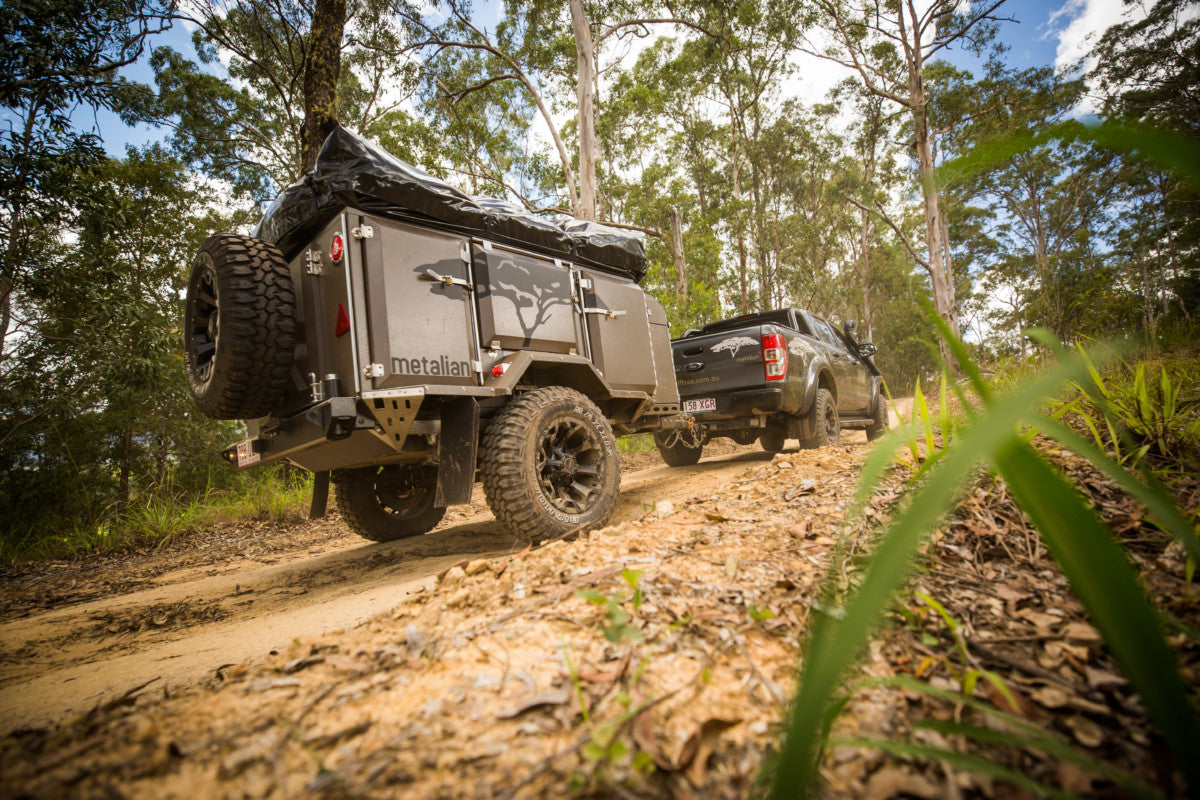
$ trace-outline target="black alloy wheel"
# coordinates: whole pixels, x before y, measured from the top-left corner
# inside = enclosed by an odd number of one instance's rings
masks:
[[[554,507],[566,514],[583,515],[595,505],[603,488],[603,480],[599,467],[603,450],[592,429],[576,419],[566,417],[558,420],[547,427],[542,435],[535,466],[539,485],[544,495]]]
[[[220,291],[214,265],[209,261],[196,277],[194,293],[188,316],[188,326],[190,333],[190,347],[194,361],[194,379],[197,386],[206,389],[212,381],[220,335]]]
[[[334,471],[332,476],[337,488],[337,505],[345,521],[355,533],[373,541],[386,542],[423,534],[434,528],[441,521],[446,509],[434,506],[436,474],[430,470],[404,465],[392,465],[381,467],[368,467]]]

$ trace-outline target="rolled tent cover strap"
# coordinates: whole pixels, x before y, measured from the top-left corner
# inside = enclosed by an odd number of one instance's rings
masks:
[[[377,145],[339,127],[326,138],[313,170],[281,193],[268,208],[253,236],[275,243],[289,260],[344,206],[376,214],[470,234],[566,260],[579,262],[640,281],[647,269],[642,234],[571,218],[561,222],[532,213],[517,204],[502,199],[470,196],[418,168],[400,160]]]

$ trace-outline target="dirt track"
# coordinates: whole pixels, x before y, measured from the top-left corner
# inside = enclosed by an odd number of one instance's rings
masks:
[[[425,589],[439,572],[462,560],[497,556],[520,550],[524,545],[500,529],[477,491],[472,504],[453,509],[439,528],[424,537],[386,544],[364,543],[335,518],[303,524],[298,531],[286,533],[264,552],[261,546],[206,558],[180,559],[169,553],[72,578],[78,567],[38,577],[6,595],[0,621],[0,728],[4,730],[48,725],[150,683],[147,692],[170,692],[215,677],[224,667],[259,661],[285,648],[295,639],[353,626]],[[708,456],[697,466],[674,470],[660,465],[625,472],[615,523],[639,515],[658,500],[680,500],[703,495],[769,456],[755,448],[723,448],[725,455]]]

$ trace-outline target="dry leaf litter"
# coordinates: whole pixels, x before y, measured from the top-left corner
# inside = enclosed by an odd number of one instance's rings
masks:
[[[225,665],[205,686],[173,694],[149,685],[48,729],[12,731],[0,744],[0,796],[208,797],[551,797],[569,794],[665,798],[732,798],[753,795],[765,760],[777,746],[803,637],[835,547],[842,587],[855,583],[861,553],[895,506],[903,474],[894,473],[854,525],[844,522],[867,448],[853,446],[784,453],[754,465],[709,497],[664,497],[637,520],[501,558],[462,562],[432,579],[391,612],[344,633],[301,640],[262,663]],[[1002,484],[985,478],[925,549],[923,564],[852,679],[908,675],[957,692],[968,669],[989,669],[1009,691],[980,680],[973,696],[1020,715],[1099,760],[1162,782],[1163,755],[1136,700]],[[914,692],[878,687],[856,691],[834,734],[902,739],[967,749],[1070,791],[1091,796],[1112,790],[1112,782],[1034,750],[990,749],[914,728],[924,718],[984,723],[970,708]],[[886,756],[878,750],[845,747],[832,750],[823,767],[826,794],[841,797],[1023,797],[1022,790],[941,764]],[[1144,512],[1076,458],[1058,453],[1056,460],[1093,495],[1097,507],[1125,538],[1150,592],[1187,625],[1200,626],[1181,551],[1141,520]],[[1200,649],[1181,633],[1173,637],[1190,687],[1198,686]],[[952,630],[916,596],[919,591],[937,599],[956,623]],[[1200,488],[1189,482],[1174,487],[1193,510]]]

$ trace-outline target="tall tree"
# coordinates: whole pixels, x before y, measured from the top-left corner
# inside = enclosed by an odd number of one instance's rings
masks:
[[[1096,166],[1096,155],[1083,142],[1052,142],[1020,152],[982,172],[956,182],[948,191],[964,207],[973,203],[990,209],[990,218],[973,236],[983,236],[997,247],[991,252],[976,252],[976,258],[1004,277],[1020,312],[1016,325],[1049,327],[1064,339],[1100,332],[1089,328],[1095,296],[1088,290],[1101,259],[1096,243],[1102,234],[1113,181],[1110,171]],[[1070,117],[1086,90],[1081,80],[1066,80],[1047,67],[1016,72],[996,68],[978,82],[961,70],[942,68],[935,82],[937,101],[934,118],[947,129],[942,144],[954,154],[1012,139],[1030,130],[1044,130]],[[962,241],[969,242],[973,234],[963,230]],[[963,215],[958,221],[970,225],[975,221]]]
[[[212,202],[212,193],[197,186],[182,164],[155,147],[120,160],[104,159],[87,168],[88,194],[78,199],[71,234],[46,253],[47,267],[22,282],[17,299],[24,318],[23,336],[12,346],[12,368],[0,380],[0,416],[9,421],[0,434],[0,529],[29,528],[33,522],[93,522],[124,509],[140,494],[174,483],[178,488],[203,489],[220,457],[212,442],[235,437],[235,424],[205,420],[194,407],[179,367],[179,299],[190,258],[209,231],[230,222],[196,210]]]
[[[76,130],[69,119],[80,107],[93,110],[108,109],[133,120],[146,111],[150,91],[121,77],[121,70],[141,58],[147,37],[166,28],[170,0],[49,0],[8,4],[0,16],[0,104],[10,123],[0,130],[0,274],[0,373],[4,368],[7,338],[12,324],[12,297],[22,281],[37,269],[37,245],[74,212],[75,202],[88,188],[76,180],[80,168],[97,162],[103,155],[97,135]]]
[[[407,17],[409,24],[426,32],[427,59],[434,64],[444,53],[461,48],[486,55],[475,63],[479,69],[465,85],[451,85],[435,70],[431,72],[438,88],[455,101],[500,82],[517,82],[528,94],[552,140],[565,184],[566,204],[574,216],[595,221],[600,205],[598,171],[602,149],[597,130],[598,96],[604,48],[627,35],[646,37],[651,26],[676,25],[703,30],[696,22],[665,12],[658,3],[612,1],[591,3],[569,0],[565,9],[558,4],[543,2],[506,2],[505,16],[492,33],[476,23],[462,0],[448,0],[449,20],[435,25],[414,8]],[[571,109],[566,126],[560,124],[553,113],[554,107]],[[574,159],[568,148],[568,130],[573,127],[578,139]],[[564,100],[569,94],[575,102]]]
[[[1126,1],[1129,11],[1144,10],[1145,14],[1107,29],[1094,50],[1098,61],[1090,79],[1099,87],[1106,116],[1142,123],[1200,139],[1200,22],[1194,3],[1183,0],[1158,0],[1146,9],[1143,4]],[[1158,323],[1173,302],[1177,310],[1188,318],[1198,310],[1187,287],[1200,283],[1200,196],[1176,177],[1143,164],[1119,163],[1118,176],[1128,199],[1124,214],[1132,223],[1117,230],[1118,245],[1142,285],[1144,324],[1153,338]]]
[[[941,196],[934,179],[935,163],[933,133],[930,124],[930,102],[925,83],[925,67],[939,53],[957,43],[979,49],[994,35],[995,13],[1004,0],[991,0],[960,13],[959,0],[935,0],[920,8],[914,0],[814,0],[814,21],[827,31],[833,43],[824,47],[809,40],[806,51],[855,71],[869,91],[904,108],[909,114],[925,216],[926,257],[923,261],[931,280],[935,309],[957,335],[959,331],[955,281],[946,257],[945,224],[940,206]],[[942,343],[944,357],[949,364],[955,363]]]
[[[314,167],[321,144],[338,123],[337,91],[341,72],[341,53],[346,17],[346,0],[315,0],[311,23],[308,59],[303,72],[304,118],[301,140],[301,170],[306,172]]]
[[[322,142],[335,124],[384,140],[402,152],[429,142],[402,107],[417,89],[418,68],[403,56],[407,32],[393,16],[391,0],[319,0],[314,5],[295,0],[185,0],[179,14],[196,27],[193,38],[199,65],[166,48],[155,49],[152,60],[164,110],[174,121],[173,144],[193,165],[259,199],[296,180],[311,167]]]

